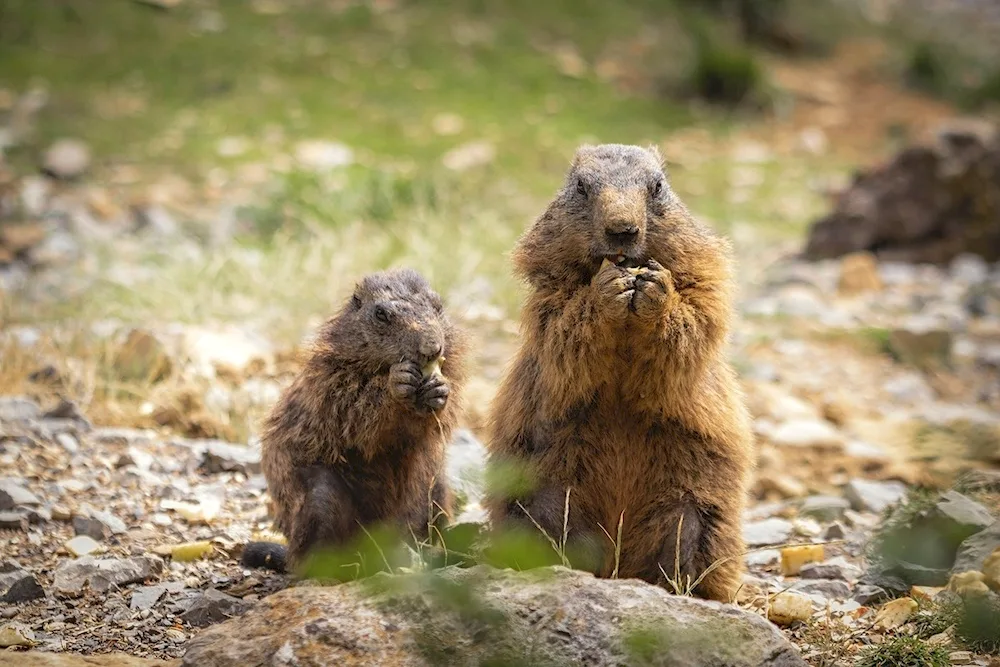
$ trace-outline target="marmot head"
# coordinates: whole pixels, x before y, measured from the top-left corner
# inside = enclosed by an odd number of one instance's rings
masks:
[[[515,252],[515,265],[521,274],[530,279],[571,279],[588,280],[598,269],[605,258],[627,266],[635,266],[647,260],[650,237],[661,235],[672,222],[665,216],[670,209],[680,205],[667,182],[659,153],[655,147],[646,148],[617,144],[582,146],[577,151],[563,186],[547,210],[523,236]]]
[[[412,361],[422,365],[448,354],[454,331],[453,326],[445,314],[441,298],[417,271],[403,268],[368,274],[357,283],[353,294],[338,314],[327,323],[317,342],[328,347],[339,357],[360,360],[373,369],[385,369],[400,361]]]

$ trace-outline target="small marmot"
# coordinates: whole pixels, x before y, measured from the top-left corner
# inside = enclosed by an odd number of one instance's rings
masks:
[[[710,569],[693,592],[702,597],[728,601],[738,588],[744,549],[740,522],[752,460],[752,434],[744,397],[723,354],[731,316],[732,265],[730,244],[695,221],[667,183],[658,150],[624,145],[581,146],[558,196],[519,240],[513,256],[516,271],[531,287],[522,314],[522,343],[492,402],[489,431],[490,467],[521,466],[534,482],[531,492],[490,488],[486,502],[494,526],[540,527],[557,541],[563,536],[566,490],[569,486],[568,542],[597,558],[589,564],[598,576],[631,577],[665,585],[668,577],[684,588]],[[619,520],[621,524],[620,561],[615,556]]]
[[[390,523],[406,536],[427,536],[429,516],[444,520],[451,514],[451,500],[443,469],[445,448],[459,415],[459,393],[464,380],[465,335],[446,315],[440,298],[417,271],[399,269],[364,276],[343,308],[318,330],[309,359],[267,418],[262,437],[262,467],[273,502],[276,528],[288,538],[287,567],[297,568],[312,548],[343,545],[358,536],[362,526]],[[242,559],[245,565],[286,569],[285,552],[269,543],[257,542],[247,545]]]

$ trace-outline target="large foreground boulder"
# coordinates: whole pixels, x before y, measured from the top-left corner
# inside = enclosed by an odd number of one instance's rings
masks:
[[[0,652],[0,667],[177,667],[178,661],[167,661],[141,658],[119,653],[86,655],[66,653],[54,653],[35,651],[26,652]]]
[[[960,253],[975,253],[990,261],[1000,260],[1000,132],[992,125],[976,122],[952,122],[940,129],[932,142],[906,148],[888,163],[856,175],[852,184],[838,196],[833,212],[813,224],[805,250],[806,258],[813,259],[835,258],[856,251],[872,251],[885,260],[912,262],[946,263]]]
[[[379,575],[363,581],[328,587],[302,584],[266,598],[245,615],[210,628],[192,640],[183,659],[183,666],[244,667],[248,665],[391,665],[395,666],[513,664],[536,665],[669,665],[677,667],[805,666],[796,649],[766,619],[733,606],[669,595],[665,590],[634,580],[602,580],[585,573],[558,567],[519,572],[479,566],[467,569],[449,568],[426,575]]]

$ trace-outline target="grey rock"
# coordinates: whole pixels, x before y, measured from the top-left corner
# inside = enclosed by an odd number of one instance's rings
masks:
[[[989,266],[985,260],[980,256],[968,253],[964,253],[955,257],[950,264],[950,273],[955,280],[967,284],[981,283],[987,279],[989,275]]]
[[[950,577],[949,569],[944,568],[935,568],[905,561],[898,561],[895,566],[895,569],[906,582],[911,585],[924,586],[943,586],[947,584]]]
[[[7,560],[0,563],[0,601],[12,604],[36,599],[44,597],[44,592],[32,573],[20,566],[16,561]]]
[[[794,532],[794,525],[789,521],[778,518],[771,518],[743,524],[743,536],[748,547],[755,547],[775,545],[787,542]]]
[[[26,512],[22,510],[13,510],[9,511],[0,511],[0,529],[13,530],[18,530],[27,531],[29,523],[29,519]]]
[[[73,179],[83,174],[90,167],[91,157],[90,149],[84,142],[74,139],[60,139],[51,145],[43,157],[42,168],[47,174],[60,179]]]
[[[201,471],[207,474],[214,474],[226,472],[240,472],[247,476],[261,473],[261,453],[259,449],[246,446],[237,445],[220,441],[208,441],[204,446],[199,467]]]
[[[847,534],[845,527],[840,522],[834,522],[827,527],[823,535],[823,540],[837,540],[845,538]]]
[[[35,402],[23,397],[0,397],[0,423],[9,421],[12,422],[26,422],[38,419],[41,415],[41,411],[39,407]]]
[[[884,589],[880,587],[872,585],[859,585],[856,588],[852,599],[862,605],[868,606],[889,598],[890,594]]]
[[[844,498],[836,496],[811,496],[803,499],[799,509],[800,515],[809,516],[821,521],[832,521],[842,517],[845,511],[851,507],[850,502]]]
[[[952,572],[957,573],[973,570],[981,570],[987,557],[1000,547],[1000,519],[989,527],[969,537],[962,542],[958,550]]]
[[[849,584],[842,580],[830,579],[812,579],[796,582],[792,587],[793,590],[812,595],[818,595],[825,598],[835,600],[846,600],[851,598],[851,588]]]
[[[804,579],[831,579],[849,581],[857,580],[862,574],[861,568],[851,563],[842,557],[835,557],[819,563],[809,563],[802,566],[799,576]]]
[[[195,627],[204,627],[225,621],[231,618],[240,616],[252,608],[253,604],[229,595],[215,589],[208,589],[193,601],[188,610],[181,614],[181,618]]]
[[[127,529],[125,523],[121,520],[107,512],[97,511],[91,511],[88,516],[74,516],[73,521],[73,526],[76,535],[86,535],[98,541],[106,539],[112,535],[123,534]]]
[[[54,572],[54,587],[57,593],[68,596],[78,596],[88,589],[99,593],[107,591],[113,587],[140,582],[153,578],[163,571],[164,565],[161,559],[149,556],[139,556],[126,559],[85,557],[62,563]]]
[[[909,593],[911,586],[904,580],[900,577],[893,574],[875,569],[867,572],[858,580],[859,591],[861,586],[873,586],[882,589],[891,596],[901,596]]]
[[[0,478],[0,511],[12,510],[18,507],[41,504],[40,499],[27,489],[26,489],[21,481],[13,478]]]
[[[904,484],[894,481],[872,481],[860,479],[850,480],[845,488],[844,493],[852,508],[858,511],[867,511],[880,513],[888,507],[900,501],[906,496],[907,488]]]
[[[745,556],[745,563],[751,567],[763,567],[775,564],[780,561],[780,551],[776,549],[768,549],[766,550],[756,550],[752,551]]]
[[[994,523],[994,518],[984,506],[955,491],[948,491],[942,495],[935,507],[936,512],[944,520],[950,523],[949,530],[953,529],[957,531],[966,532],[972,534],[988,527]]]
[[[134,588],[130,601],[130,609],[134,611],[141,610],[150,609],[164,596],[167,591],[167,586],[163,585],[157,585],[153,586],[142,586]]]
[[[507,664],[584,664],[594,667],[634,664],[640,653],[654,652],[658,664],[685,667],[708,665],[798,667],[806,664],[792,645],[765,618],[729,605],[668,594],[664,589],[635,580],[596,579],[590,574],[557,567],[521,572],[477,566],[469,569],[447,568],[428,575],[377,576],[371,581],[328,587],[299,585],[266,598],[244,616],[202,631],[191,640],[181,665],[244,666],[250,664],[305,664],[321,653],[326,664],[387,664],[415,666],[429,664],[428,648],[446,664],[483,664],[490,660]],[[468,608],[442,607],[443,591],[470,591]]]
[[[452,489],[463,495],[468,503],[477,503],[481,501],[483,494],[483,483],[482,472],[484,468],[486,457],[486,451],[484,445],[469,431],[465,429],[459,429],[455,433],[446,453],[446,473]]]

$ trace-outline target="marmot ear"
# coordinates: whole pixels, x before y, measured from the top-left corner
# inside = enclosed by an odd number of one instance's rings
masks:
[[[362,301],[360,297],[356,291],[352,296],[352,301],[351,299],[352,306],[356,311],[362,307]]]

